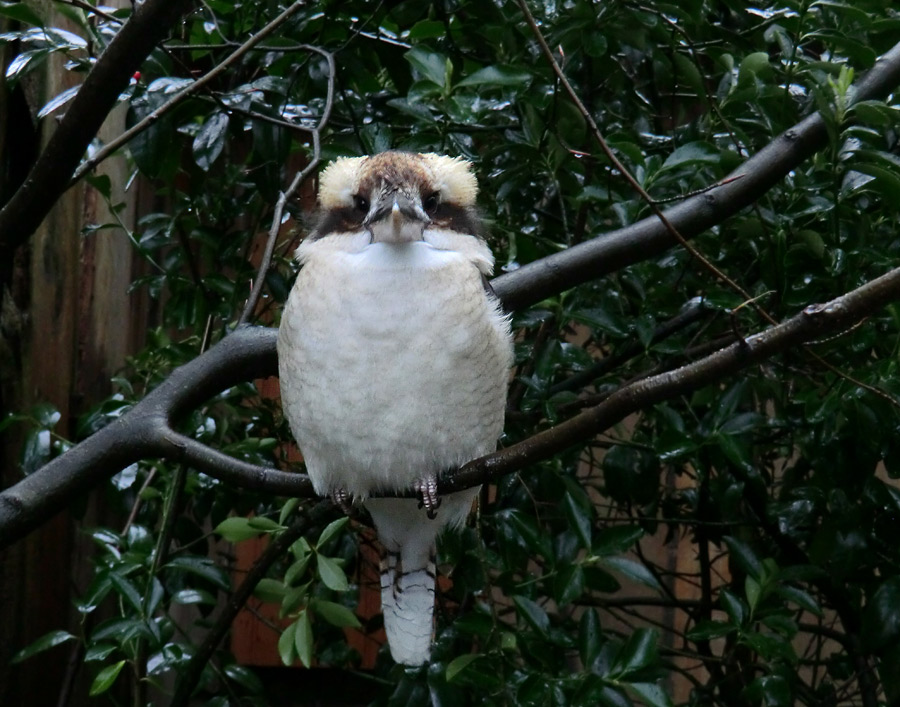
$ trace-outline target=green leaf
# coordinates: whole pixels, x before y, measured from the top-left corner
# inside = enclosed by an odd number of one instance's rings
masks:
[[[592,666],[598,655],[603,642],[603,632],[596,609],[589,607],[584,612],[579,622],[578,649],[582,664],[588,669]]]
[[[203,125],[193,141],[192,150],[195,163],[204,171],[208,171],[224,149],[230,117],[225,113],[217,111],[210,115]]]
[[[311,606],[315,613],[319,615],[329,623],[337,627],[347,627],[360,628],[361,625],[356,615],[347,607],[337,603],[320,599],[316,599],[312,602]]]
[[[628,675],[649,666],[656,661],[657,651],[658,632],[654,629],[637,629],[629,637],[617,654],[610,670],[610,675],[614,675],[619,679],[623,679]]]
[[[172,600],[176,603],[184,605],[201,604],[212,605],[216,605],[216,599],[209,591],[197,589],[188,588],[180,590],[173,595]]]
[[[623,574],[633,580],[658,591],[663,589],[656,578],[643,564],[625,557],[606,557],[600,559],[600,564]]]
[[[90,687],[89,694],[92,697],[99,695],[107,691],[113,684],[127,661],[122,660],[118,662],[102,669],[96,677]]]
[[[852,164],[852,169],[875,178],[866,185],[876,190],[895,203],[900,202],[900,176],[895,172],[878,165],[866,162],[854,161]]]
[[[581,564],[576,563],[564,565],[557,573],[553,579],[553,597],[559,606],[564,606],[574,601],[583,594],[585,587],[585,576],[584,569]]]
[[[637,540],[644,536],[645,532],[640,526],[632,525],[623,525],[604,528],[595,536],[592,549],[594,556],[604,556],[622,553],[631,548]]]
[[[205,579],[224,591],[231,591],[231,579],[223,568],[218,566],[209,558],[185,555],[174,558],[164,566],[168,569],[189,572]]]
[[[286,591],[283,583],[277,580],[270,578],[263,578],[258,583],[253,592],[253,595],[262,601],[270,603],[280,603],[285,596]]]
[[[332,522],[324,528],[320,535],[316,544],[316,548],[321,547],[342,530],[346,526],[349,521],[349,517],[345,516]]]
[[[404,58],[421,73],[423,77],[443,88],[445,82],[445,75],[447,58],[443,55],[439,53],[431,51],[420,45],[412,48],[404,54]]]
[[[417,40],[437,38],[443,38],[446,33],[446,28],[444,23],[439,21],[426,20],[422,20],[413,25],[409,32],[409,40]]]
[[[767,707],[790,707],[795,704],[791,694],[790,687],[786,680],[781,676],[770,675],[757,678],[745,689],[745,695],[756,702],[760,702]]]
[[[692,641],[704,641],[725,636],[737,630],[735,624],[712,620],[702,620],[686,634],[688,639]]]
[[[77,93],[81,86],[79,85],[67,89],[59,94],[49,101],[38,111],[37,116],[38,119],[45,117],[72,100]]]
[[[235,543],[252,538],[257,537],[263,533],[262,529],[252,527],[248,518],[242,517],[228,517],[217,525],[213,532],[219,534],[226,540],[230,542]]]
[[[458,656],[451,661],[447,666],[445,673],[446,681],[453,682],[469,665],[480,657],[480,654],[469,653]]]
[[[650,707],[672,707],[673,703],[669,697],[660,686],[654,683],[630,683],[625,686],[630,692],[634,692],[644,703]]]
[[[681,168],[693,165],[701,165],[706,164],[710,165],[719,164],[721,157],[719,150],[712,145],[704,142],[693,142],[681,146],[675,149],[664,162],[659,172],[661,172],[677,168]]]
[[[43,26],[43,22],[40,16],[34,12],[29,3],[17,2],[5,2],[0,4],[0,15],[4,16],[24,24],[39,26]]]
[[[874,652],[900,640],[900,589],[900,576],[895,576],[884,581],[867,603],[863,615],[861,636],[863,644],[867,651]]]
[[[285,573],[284,580],[285,585],[292,586],[298,578],[305,576],[312,556],[311,554],[308,554],[290,565]]]
[[[279,524],[284,525],[287,519],[300,504],[300,498],[290,498],[283,504],[279,514]]]
[[[761,594],[761,588],[759,583],[750,576],[745,576],[745,595],[752,615],[755,610]]]
[[[305,667],[309,668],[312,664],[313,648],[313,637],[311,624],[307,610],[303,610],[300,614],[296,623],[296,628],[294,636],[294,643],[297,654]]]
[[[298,587],[289,589],[285,587],[283,598],[281,600],[281,606],[279,610],[279,618],[283,618],[293,613],[302,606],[309,603],[309,596],[311,581]]]
[[[283,664],[286,666],[292,665],[296,654],[295,647],[295,637],[297,629],[297,622],[293,622],[283,630],[277,644],[279,655]]]
[[[71,640],[76,640],[76,636],[62,630],[54,630],[42,636],[25,648],[17,652],[13,657],[11,661],[12,664],[18,663],[27,659],[39,653]]]
[[[111,653],[117,649],[117,645],[110,643],[104,643],[94,643],[87,648],[83,660],[87,662],[104,661]]]
[[[788,585],[775,585],[774,592],[778,595],[817,616],[821,618],[824,617],[824,613],[814,597],[804,590]]]
[[[575,529],[583,547],[589,551],[591,548],[592,521],[593,521],[591,510],[585,508],[576,502],[572,495],[567,492],[564,497],[563,502],[563,506],[565,513],[571,527]]]
[[[769,56],[767,52],[755,52],[745,56],[741,63],[739,71],[739,82],[746,80],[752,76],[771,70],[769,62]]]
[[[285,527],[272,519],[261,516],[255,516],[248,519],[248,527],[268,533],[284,530]]]
[[[742,541],[732,536],[724,536],[723,540],[727,546],[730,552],[730,558],[736,561],[743,571],[757,580],[761,580],[764,574],[763,565],[751,547]]]
[[[224,666],[223,670],[227,677],[239,685],[252,694],[259,695],[263,693],[264,689],[262,681],[249,668],[232,663]]]
[[[346,576],[343,570],[334,559],[321,555],[317,555],[317,564],[319,576],[324,584],[330,589],[341,592],[347,591],[350,587]]]
[[[111,572],[109,578],[115,590],[139,615],[143,616],[143,601],[141,595],[130,581],[123,576],[115,572]]]
[[[767,662],[773,662],[781,660],[786,661],[792,664],[796,662],[797,658],[789,640],[779,634],[772,634],[768,635],[754,632],[740,634],[740,642],[746,644]]]
[[[456,87],[479,86],[519,86],[527,84],[531,79],[531,73],[524,69],[506,65],[492,65],[479,70],[464,78],[458,83]]]
[[[745,623],[747,616],[743,602],[728,589],[722,589],[719,598],[724,609],[736,626],[741,626]]]
[[[517,608],[519,616],[538,633],[546,639],[550,626],[550,622],[545,610],[532,600],[523,596],[513,596],[512,599]]]

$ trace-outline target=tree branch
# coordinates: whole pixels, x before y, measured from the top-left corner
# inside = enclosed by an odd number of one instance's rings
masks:
[[[72,101],[70,106],[35,163],[25,181],[0,211],[0,252],[9,257],[12,251],[28,239],[68,186],[70,177],[120,95],[127,87],[132,76],[151,52],[165,37],[173,25],[195,5],[194,0],[147,0],[134,6],[133,14],[117,33],[98,59]]]
[[[231,595],[222,611],[185,668],[180,672],[175,692],[169,707],[182,707],[187,704],[204,668],[212,658],[219,644],[224,637],[239,612],[252,594],[261,579],[265,577],[269,569],[288,549],[297,540],[310,528],[329,519],[329,515],[336,512],[334,505],[326,501],[321,501],[301,516],[288,528],[272,539],[246,576],[241,584]]]
[[[217,469],[216,475],[245,488],[270,490],[283,495],[312,496],[312,488],[307,476],[262,468],[230,457],[174,431],[171,426],[181,417],[227,387],[253,378],[270,376],[276,372],[275,330],[263,328],[245,328],[237,330],[208,351],[187,364],[174,370],[168,378],[120,418],[0,494],[0,548],[4,547],[43,523],[64,507],[76,495],[90,490],[125,467],[146,457],[161,457],[189,464],[205,471]]]
[[[208,474],[237,485],[290,496],[313,496],[307,476],[256,466],[232,458],[173,431],[172,422],[227,387],[246,380],[276,374],[275,330],[241,327],[197,359],[173,371],[172,375],[121,418],[0,494],[0,548],[14,542],[61,510],[74,494],[84,492],[138,459],[155,456],[186,462]],[[442,479],[438,489],[444,493],[484,483],[553,455],[608,428],[632,412],[726,376],[800,344],[837,333],[900,296],[900,270],[895,270],[823,306],[814,305],[792,318],[680,369],[638,381],[617,391],[599,405],[511,447],[475,460]],[[507,308],[515,310],[657,254],[676,243],[655,215],[640,222],[530,264],[493,280],[494,289]],[[721,221],[753,201],[825,143],[824,121],[815,114],[780,136],[735,172],[743,177],[687,200],[665,213],[684,236],[693,235]],[[857,100],[878,97],[900,82],[900,44],[881,59],[858,86]]]
[[[900,267],[870,282],[823,305],[810,305],[792,318],[733,344],[702,359],[674,370],[637,381],[618,390],[601,403],[558,425],[507,448],[468,463],[442,481],[438,486],[441,493],[464,489],[493,480],[521,468],[525,465],[548,458],[611,427],[632,413],[711,383],[814,339],[841,331],[900,297]]]
[[[107,144],[94,155],[79,166],[72,178],[72,185],[79,180],[116,150],[128,142],[141,132],[147,129],[182,101],[197,92],[223,73],[260,42],[270,35],[290,17],[307,4],[304,0],[298,0],[251,37],[224,60],[200,78],[191,83],[118,137]],[[315,48],[310,48],[315,51],[322,51]]]
[[[653,215],[635,224],[616,230],[531,263],[491,280],[494,290],[510,310],[520,310],[553,295],[660,254],[678,243],[657,216]],[[685,238],[691,238],[726,219],[757,200],[792,170],[827,144],[827,132],[823,118],[817,112],[785,132],[739,167],[715,189],[698,195],[662,212],[669,223]],[[855,87],[855,100],[860,101],[884,96],[900,82],[900,43],[885,54]]]

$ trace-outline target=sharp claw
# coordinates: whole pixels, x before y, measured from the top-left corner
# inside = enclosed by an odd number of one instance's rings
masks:
[[[353,515],[352,499],[345,488],[342,487],[332,490],[331,495],[332,501],[341,509],[344,514],[349,516]]]
[[[437,489],[437,479],[434,475],[425,478],[417,480],[414,485],[415,490],[420,496],[419,508],[425,508],[427,517],[432,520],[436,518],[437,510],[441,504],[441,499],[438,494]]]

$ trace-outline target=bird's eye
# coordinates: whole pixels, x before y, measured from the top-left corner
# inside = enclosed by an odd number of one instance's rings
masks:
[[[431,214],[435,212],[439,204],[439,196],[438,192],[433,192],[424,199],[423,203],[423,207],[426,212],[427,213]]]
[[[368,213],[369,209],[369,201],[364,197],[360,195],[354,195],[354,205],[357,210],[363,213]]]

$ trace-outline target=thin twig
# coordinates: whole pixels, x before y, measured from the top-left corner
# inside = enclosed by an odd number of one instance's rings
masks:
[[[257,275],[246,303],[238,322],[238,326],[247,324],[259,300],[274,250],[280,228],[283,211],[288,198],[292,196],[303,181],[317,168],[321,158],[320,132],[327,126],[333,109],[334,87],[336,72],[333,54],[319,48],[310,46],[308,50],[318,52],[326,59],[328,66],[328,77],[326,101],[319,123],[312,131],[312,158],[302,171],[298,173],[286,191],[281,193],[277,201],[266,245]]]
[[[175,692],[169,707],[182,707],[188,703],[195,686],[202,673],[203,669],[210,660],[239,612],[251,595],[259,582],[267,573],[269,569],[307,529],[333,516],[337,510],[332,501],[325,500],[319,502],[306,513],[299,516],[296,522],[272,540],[246,575],[244,580],[231,596],[222,611],[187,665],[180,673]]]
[[[726,284],[741,295],[744,300],[751,300],[752,296],[709,261],[686,240],[665,215],[659,205],[642,187],[618,158],[608,144],[591,114],[582,102],[562,70],[527,5],[526,0],[516,0],[527,23],[539,44],[544,55],[570,99],[585,120],[600,147],[612,164],[622,175],[629,184],[649,206],[668,231],[688,252],[694,258],[718,280]],[[759,307],[755,309],[771,324],[776,324],[775,320]]]
[[[55,0],[58,2],[72,6],[81,9],[89,14],[93,14],[115,24],[123,25],[123,20],[111,15],[83,0]]]
[[[84,161],[75,172],[69,185],[71,187],[115,151],[152,125],[181,102],[201,89],[222,74],[261,41],[273,33],[276,29],[307,4],[302,0],[295,2],[206,74],[188,85],[169,100],[115,139],[109,142],[92,157]]]

